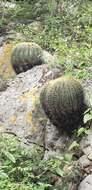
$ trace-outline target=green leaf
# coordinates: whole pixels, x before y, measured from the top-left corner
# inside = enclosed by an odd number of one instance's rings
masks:
[[[90,130],[82,127],[82,128],[79,129],[78,132],[77,136],[79,137],[80,135],[84,133],[85,134],[89,134],[89,132]]]
[[[38,185],[40,186],[36,187],[35,186],[35,190],[43,190],[47,189],[47,188],[52,186],[52,185],[45,183],[43,183],[39,182]]]
[[[64,157],[64,161],[69,162],[73,161],[72,160],[72,156],[73,158],[72,154],[65,154]]]
[[[56,170],[55,170],[58,175],[62,177],[64,176],[64,170],[63,172],[60,168],[56,168]]]
[[[85,128],[81,127],[78,131],[77,137],[78,135],[78,138],[81,134],[85,133]]]
[[[92,120],[92,112],[85,114],[84,119],[84,123],[85,125],[88,121]]]
[[[92,108],[88,108],[84,113],[84,115],[92,110],[90,109]]]
[[[4,179],[9,177],[8,176],[8,175],[2,170],[0,170],[0,178]]]
[[[15,158],[11,153],[7,151],[3,151],[3,153],[8,159],[14,163],[16,162]]]
[[[69,150],[71,150],[75,148],[78,148],[79,146],[79,145],[76,141],[72,141],[74,142],[70,145]]]
[[[85,133],[86,135],[90,134],[90,129],[85,129]]]

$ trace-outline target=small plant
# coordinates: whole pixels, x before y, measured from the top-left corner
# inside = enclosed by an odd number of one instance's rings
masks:
[[[84,107],[84,100],[83,89],[80,83],[74,79],[70,77],[60,77],[60,78],[50,81],[49,83],[44,86],[41,92],[40,99],[42,106],[45,112],[53,124],[57,126],[58,128],[63,129],[66,131],[70,132],[78,127],[78,125],[82,122]]]
[[[13,50],[11,57],[11,63],[14,69],[14,71],[18,74],[22,72],[24,72],[31,69],[33,67],[37,65],[41,65],[42,63],[42,49],[37,44],[33,43],[28,43],[24,42],[26,43],[21,43],[16,46]]]

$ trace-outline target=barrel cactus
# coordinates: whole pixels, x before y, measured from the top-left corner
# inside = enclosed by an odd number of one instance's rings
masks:
[[[57,126],[59,129],[63,129],[68,132],[70,132],[77,128],[81,123],[83,118],[84,106],[84,98],[83,89],[80,83],[74,79],[69,77],[61,77],[57,79],[51,81],[42,88],[40,96],[40,100],[43,108],[45,112],[53,124]]]
[[[42,51],[41,47],[34,43],[30,43],[24,42],[25,43],[20,43],[13,49],[11,57],[11,63],[15,72],[18,74],[22,72],[24,72],[31,69],[34,66],[43,64],[42,63]]]

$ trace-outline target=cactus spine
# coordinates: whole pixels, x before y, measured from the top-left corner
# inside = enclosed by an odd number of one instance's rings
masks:
[[[13,68],[18,75],[19,73],[24,72],[32,68],[34,66],[43,64],[42,63],[42,51],[41,47],[34,43],[30,43],[24,42],[25,43],[21,43],[16,46],[13,50],[11,57],[11,63],[13,67]]]
[[[82,120],[84,108],[84,100],[83,89],[80,83],[74,79],[69,77],[60,77],[60,78],[50,81],[49,83],[44,86],[41,92],[40,96],[40,100],[43,108],[45,112],[53,124],[60,128],[65,130],[67,131],[71,131],[78,127]]]

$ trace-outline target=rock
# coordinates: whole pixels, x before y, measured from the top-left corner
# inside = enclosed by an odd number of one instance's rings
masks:
[[[85,104],[88,106],[86,107],[92,108],[92,79],[88,79],[88,80],[84,82],[84,88],[85,100]]]
[[[18,40],[22,42],[26,41],[25,40],[25,38],[22,33],[20,33],[13,30],[15,29],[11,30],[7,33],[6,40],[9,40],[14,41]],[[14,26],[11,27],[14,28]]]
[[[4,37],[2,36],[0,36],[0,46],[2,46],[3,45]],[[0,48],[1,48],[2,47],[0,47]]]
[[[6,79],[10,77],[14,77],[15,75],[15,74],[12,67],[11,62],[11,55],[13,47],[13,44],[12,44],[8,42],[4,44],[0,49],[1,49],[0,56],[0,75],[1,75]]]
[[[50,64],[48,65],[54,66],[55,69],[55,64],[57,68],[57,65],[56,65],[58,61],[57,57],[52,55],[47,51],[43,50],[43,56],[42,56],[45,64]]]
[[[91,173],[92,171],[92,128],[90,125],[90,129],[88,134],[84,137],[82,139],[80,143],[80,149],[83,154],[83,155],[81,158],[80,156],[79,163],[82,168],[85,168],[85,173]]]
[[[45,146],[47,150],[45,152],[44,159],[47,159],[45,160],[52,158],[54,158],[58,156],[62,156],[65,151],[67,146],[66,146],[69,141],[70,138],[65,134],[61,134],[60,131],[58,131],[56,127],[48,121],[48,122],[45,129]]]
[[[87,70],[90,71],[88,72],[92,74],[92,67],[87,67]]]
[[[3,53],[3,47],[1,45],[0,50],[0,57]]]
[[[90,175],[88,175],[80,184],[78,190],[92,190],[92,174]]]
[[[92,152],[88,155],[88,158],[91,162],[92,160]]]
[[[8,85],[7,86],[7,81],[5,81],[2,77],[1,75],[0,78],[0,92],[3,91],[5,91],[7,89]]]
[[[41,22],[39,21],[35,21],[30,24],[30,29],[36,33],[39,33],[43,31],[43,27]]]
[[[45,65],[41,65],[43,66],[38,66],[24,73],[19,74],[14,80],[11,79],[8,83],[8,87],[6,91],[0,92],[0,126],[4,126],[5,132],[10,132],[14,133],[19,137],[23,139],[24,139],[25,143],[30,144],[36,144],[36,143],[42,146],[44,146],[44,135],[45,129],[46,117],[43,111],[40,106],[39,101],[39,95],[40,89],[46,81],[50,80],[50,74],[48,78],[48,72],[50,72],[51,74],[51,77],[55,78],[56,76],[60,75],[61,71],[59,70],[55,71],[56,70],[54,69],[51,73],[49,70],[49,68]],[[54,71],[55,73],[55,75],[54,76]]]
[[[79,160],[79,165],[80,163],[81,168],[83,168],[87,167],[92,164],[91,162],[87,157],[87,155],[82,155],[84,156],[81,156]]]
[[[81,140],[80,144],[80,148],[82,151],[87,157],[88,158],[92,153],[92,129],[90,126],[90,132],[87,134],[89,135],[87,135]]]

